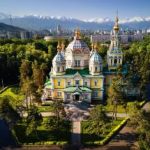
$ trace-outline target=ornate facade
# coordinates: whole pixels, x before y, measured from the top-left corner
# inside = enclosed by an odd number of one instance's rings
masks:
[[[96,100],[103,100],[104,92],[104,78],[108,77],[103,74],[105,74],[103,70],[103,61],[100,55],[98,54],[97,49],[97,45],[95,44],[92,45],[92,50],[90,50],[86,43],[81,39],[80,32],[79,30],[76,30],[75,34],[74,39],[67,47],[68,48],[64,49],[64,45],[59,43],[58,42],[57,51],[58,51],[52,62],[52,66],[50,74],[50,78],[45,84],[44,92],[42,98],[43,101],[50,99],[53,100],[57,99],[61,99],[65,102],[80,101],[85,101],[89,103]],[[117,66],[122,65],[122,52],[120,48],[119,47],[119,38],[118,34],[119,30],[118,19],[116,19],[116,22],[113,31],[110,47],[108,51],[107,56],[108,69],[116,69]]]

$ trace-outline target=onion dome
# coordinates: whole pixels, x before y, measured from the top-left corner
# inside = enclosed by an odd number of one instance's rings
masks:
[[[58,51],[56,55],[53,60],[53,63],[62,64],[60,63],[65,63],[65,59],[62,53],[61,52],[61,47],[60,42],[58,42],[57,51]]]
[[[92,50],[91,48],[90,57],[91,57],[94,52],[94,44],[92,42],[91,46]]]
[[[113,28],[115,32],[116,30],[118,33],[119,29],[119,24],[118,23],[119,19],[117,15],[116,17],[115,24]]]
[[[65,46],[63,42],[61,44],[61,53],[64,57],[65,55]]]
[[[92,55],[91,54],[90,63],[93,64],[102,64],[102,59],[100,55],[98,54],[97,49],[97,45],[95,43],[94,48],[94,50],[92,51],[94,51]]]

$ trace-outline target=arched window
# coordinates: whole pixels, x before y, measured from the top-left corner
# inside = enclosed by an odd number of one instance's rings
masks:
[[[57,67],[57,72],[60,72],[60,67]]]
[[[94,81],[95,86],[97,86],[97,80]]]
[[[115,66],[117,63],[117,57],[115,57],[114,62]]]
[[[97,72],[97,67],[95,67],[95,72]]]

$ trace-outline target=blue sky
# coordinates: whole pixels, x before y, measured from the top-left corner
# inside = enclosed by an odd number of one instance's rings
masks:
[[[19,16],[33,14],[51,16],[63,16],[76,18],[81,19],[102,18],[108,17],[110,18],[114,18],[117,9],[118,9],[120,18],[129,18],[137,16],[146,17],[150,16],[150,0],[0,0],[0,12]]]

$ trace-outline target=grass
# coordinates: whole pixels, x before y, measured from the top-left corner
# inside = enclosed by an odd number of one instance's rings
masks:
[[[0,98],[7,96],[10,97],[10,102],[13,106],[22,105],[23,99],[24,101],[24,96],[20,91],[19,87],[15,86],[11,87],[10,87],[0,94]],[[48,106],[38,106],[39,112],[49,112],[53,110],[53,108],[51,104]]]
[[[53,111],[53,106],[51,105],[47,106],[38,106],[39,113],[40,112],[49,112]]]
[[[108,128],[107,129],[105,135],[101,136],[97,136],[99,135],[89,133],[88,126],[90,125],[90,121],[82,121],[81,124],[81,129],[82,135],[81,133],[82,137],[81,135],[82,140],[82,144],[87,145],[93,145],[95,141],[100,141],[104,139],[111,131],[115,129],[115,127],[119,125],[123,119],[124,118],[119,118],[116,120],[112,121],[111,126]]]
[[[27,127],[26,122],[19,123],[15,126],[14,130],[16,135],[16,137],[18,140],[20,144],[32,144],[41,143],[41,144],[48,141],[50,142],[50,141],[54,143],[54,144],[58,142],[64,142],[64,140],[67,144],[68,143],[70,139],[70,123],[69,121],[65,121],[65,124],[67,124],[64,128],[60,128],[62,129],[58,132],[59,131],[54,131],[51,129],[46,127],[44,123],[49,118],[45,117],[47,118],[44,118],[43,123],[38,127],[37,132],[38,138],[35,133],[36,132],[32,132],[28,137],[26,134],[26,129]]]
[[[21,94],[19,87],[14,86],[12,87],[11,87],[7,89],[3,92],[0,94],[0,98],[7,96],[10,97],[10,102],[11,104],[16,106],[17,105],[22,104],[23,98],[24,100],[24,96],[25,95]]]

